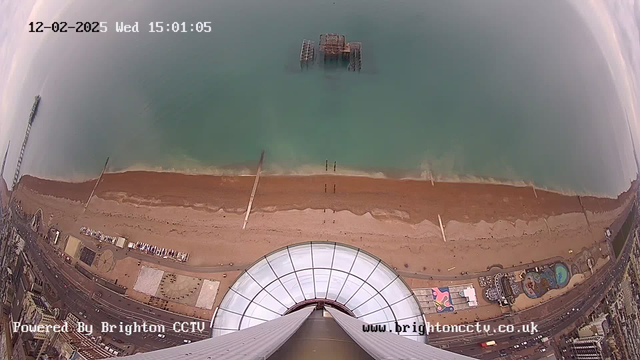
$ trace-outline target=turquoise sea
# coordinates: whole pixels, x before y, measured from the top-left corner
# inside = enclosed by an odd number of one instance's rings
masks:
[[[43,96],[23,165],[23,172],[39,176],[77,180],[98,175],[107,156],[111,157],[111,171],[139,168],[213,173],[254,171],[262,149],[266,150],[265,165],[268,173],[311,173],[324,170],[324,160],[337,161],[339,171],[399,177],[424,177],[430,170],[439,178],[490,178],[513,182],[527,182],[558,190],[615,195],[627,189],[636,172],[627,119],[606,62],[591,33],[574,9],[565,1],[457,0],[408,1],[362,0],[332,1],[252,0],[186,1],[182,2],[145,0],[119,5],[109,2],[73,2],[59,14],[57,21],[107,21],[108,33],[32,34],[45,37],[20,91],[15,117],[21,118],[12,129],[8,171],[12,173],[34,94]],[[298,61],[301,42],[333,31],[363,45],[363,70],[359,73],[317,65],[301,72]],[[151,22],[211,22],[211,33],[148,33]],[[141,33],[115,33],[115,21],[138,22]]]

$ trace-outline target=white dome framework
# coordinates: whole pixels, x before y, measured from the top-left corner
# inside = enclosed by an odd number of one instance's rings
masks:
[[[342,244],[330,242],[308,242],[285,247],[265,256],[256,262],[240,276],[230,288],[223,299],[216,313],[213,324],[213,336],[218,336],[248,328],[282,316],[306,303],[323,302],[334,305],[339,309],[369,324],[379,324],[395,330],[396,322],[400,325],[409,325],[407,331],[398,334],[410,339],[422,342],[426,342],[426,336],[418,334],[419,325],[425,325],[422,311],[414,295],[399,275],[381,260],[360,249]]]

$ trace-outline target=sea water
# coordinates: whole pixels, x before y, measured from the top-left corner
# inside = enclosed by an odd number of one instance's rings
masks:
[[[43,95],[26,153],[22,172],[38,176],[76,180],[98,175],[107,156],[111,158],[109,170],[144,169],[247,174],[254,172],[262,149],[265,153],[265,172],[298,174],[323,173],[327,159],[331,171],[335,160],[339,172],[363,175],[447,179],[486,179],[530,183],[557,190],[615,195],[627,189],[636,171],[626,115],[605,60],[585,23],[571,6],[563,1],[517,2],[506,0],[469,1],[293,0],[143,1],[124,6],[109,2],[93,3],[73,2],[57,16],[56,21],[106,21],[109,28],[106,33],[36,34],[47,38],[35,50],[22,86],[16,89],[19,101],[12,105],[11,149],[5,179],[11,178],[34,94]],[[362,72],[347,72],[346,67],[324,66],[322,60],[302,71],[298,60],[302,39],[318,40],[320,33],[341,33],[350,41],[362,42],[363,62]],[[149,33],[149,22],[193,24],[210,21],[211,33]],[[140,33],[115,33],[115,22],[139,23]]]

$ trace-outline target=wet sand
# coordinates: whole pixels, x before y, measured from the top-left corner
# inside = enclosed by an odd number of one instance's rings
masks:
[[[535,194],[532,188],[492,184],[450,183],[436,183],[433,187],[429,181],[384,179],[342,176],[262,176],[253,209],[269,212],[287,210],[322,209],[347,210],[357,215],[371,214],[377,218],[397,218],[409,223],[415,224],[425,220],[436,222],[438,213],[445,221],[454,220],[473,223],[481,221],[492,222],[500,220],[528,220],[555,215],[583,211],[578,196],[572,196],[536,189]],[[228,212],[245,212],[253,182],[254,176],[234,176],[187,175],[176,173],[134,171],[123,173],[106,174],[94,195],[103,199],[142,205],[161,206],[180,206],[215,211],[222,209]],[[94,186],[95,180],[79,183],[72,183],[40,179],[25,175],[19,184],[41,194],[85,202]],[[616,209],[631,195],[629,191],[615,199],[580,197],[586,210],[601,213]]]

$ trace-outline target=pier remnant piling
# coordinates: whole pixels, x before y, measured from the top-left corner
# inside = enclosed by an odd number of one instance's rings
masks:
[[[302,43],[300,55],[300,63],[301,69],[304,65],[308,66],[309,62],[314,62],[315,58],[315,46],[313,41],[304,39]]]
[[[347,42],[345,35],[330,33],[326,34],[321,34],[319,38],[319,50],[325,63],[329,62],[346,63],[348,64],[347,69],[350,71],[360,71],[362,67],[362,42]],[[300,64],[301,68],[307,66],[315,61],[315,42],[305,39],[302,42],[300,54]]]
[[[360,71],[362,66],[361,42],[354,42],[349,44],[350,51],[349,56],[349,63],[348,70],[353,71]]]

